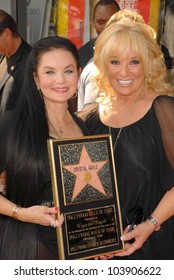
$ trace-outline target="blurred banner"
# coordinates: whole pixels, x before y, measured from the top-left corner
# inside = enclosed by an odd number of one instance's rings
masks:
[[[57,30],[57,34],[61,36],[65,36],[75,43],[78,48],[82,46],[83,45],[84,29],[84,25],[85,5],[85,0],[60,0],[62,1],[58,1],[58,5]]]
[[[158,20],[159,14],[160,0],[117,0],[117,2],[119,5],[121,9],[122,9],[126,8],[135,10],[142,15],[146,23],[148,23],[151,27],[155,29],[156,33],[158,29]]]

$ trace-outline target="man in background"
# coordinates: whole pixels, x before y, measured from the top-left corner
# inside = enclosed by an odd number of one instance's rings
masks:
[[[110,18],[113,14],[120,10],[120,8],[118,4],[115,0],[102,0],[98,1],[94,8],[93,15],[93,19],[92,17],[94,27],[96,30],[97,35],[99,35],[105,27],[106,24]],[[95,40],[98,38],[93,38],[84,45],[79,49],[80,63],[80,65],[83,69],[89,61],[93,56],[94,52],[94,48]]]
[[[23,75],[26,61],[31,50],[31,46],[23,40],[18,32],[18,28],[16,23],[12,17],[4,10],[0,10],[0,112],[3,112],[7,110],[11,109],[16,105],[19,98],[18,92],[18,88],[22,86]]]

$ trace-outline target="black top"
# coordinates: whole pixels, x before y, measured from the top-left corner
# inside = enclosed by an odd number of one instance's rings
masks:
[[[94,46],[96,38],[94,38],[89,41],[79,49],[79,51],[80,65],[83,69],[86,66],[89,61],[93,56],[94,54]]]
[[[174,186],[174,110],[174,97],[160,96],[155,99],[150,109],[141,119],[134,123],[123,128],[117,143],[114,149],[115,162],[122,217],[123,224],[123,228],[127,227],[126,217],[127,213],[133,208],[139,207],[143,208],[145,219],[151,214],[166,191],[170,189]],[[161,225],[160,231],[153,233],[143,245],[143,247],[130,256],[122,259],[170,259],[174,260],[174,240],[173,236],[174,230],[174,216]],[[109,133],[109,128],[99,120],[98,106],[87,116],[86,125],[91,134],[102,134]],[[120,128],[111,128],[113,143],[114,146],[115,140]]]

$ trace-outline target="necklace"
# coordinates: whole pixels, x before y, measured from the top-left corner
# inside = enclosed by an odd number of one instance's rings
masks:
[[[60,127],[56,128],[58,129],[54,128],[56,133],[58,136],[58,138],[62,138],[63,130],[62,129],[64,126]]]
[[[119,138],[123,128],[122,126],[119,130],[114,143],[113,148],[114,150],[116,146]],[[112,134],[112,129],[113,128],[109,127],[109,134],[113,135]]]
[[[64,133],[62,128],[69,124],[69,123],[73,123],[73,126],[76,133],[76,136],[79,136],[79,134],[76,123],[75,122],[70,113],[67,110],[67,113],[70,118],[70,120],[63,125],[59,127],[55,127],[50,121],[51,120],[48,120],[49,124],[52,129],[52,131],[57,138],[60,139],[62,138],[63,134]]]
[[[122,125],[120,129],[119,127],[118,133],[115,139],[115,142],[113,144],[113,148],[114,150],[116,146],[119,139],[124,126],[126,125],[124,124],[128,121],[131,114],[135,106],[136,102],[132,105],[132,106],[129,112],[128,113],[128,114],[124,120]],[[109,134],[113,135],[112,134],[112,127],[109,126]]]

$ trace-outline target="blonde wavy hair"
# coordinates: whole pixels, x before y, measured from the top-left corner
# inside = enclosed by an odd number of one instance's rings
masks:
[[[156,41],[156,34],[154,30],[148,25],[143,22],[138,22],[131,19],[127,17],[123,17],[122,19],[117,22],[113,22],[106,27],[102,32],[96,41],[94,57],[94,63],[97,68],[97,73],[94,78],[98,87],[99,91],[103,93],[102,100],[113,97],[116,93],[109,83],[108,74],[108,69],[110,57],[118,57],[123,54],[127,54],[131,48],[142,64],[144,69],[145,78],[145,82],[147,89],[152,89],[156,92],[160,94],[168,94],[172,92],[171,86],[167,84],[166,80],[167,74],[162,51]]]
[[[125,18],[127,18],[131,20],[136,22],[145,23],[144,19],[139,13],[134,10],[126,9],[121,9],[121,10],[112,15],[107,23],[105,27],[106,28],[112,24],[112,23],[117,22]]]

